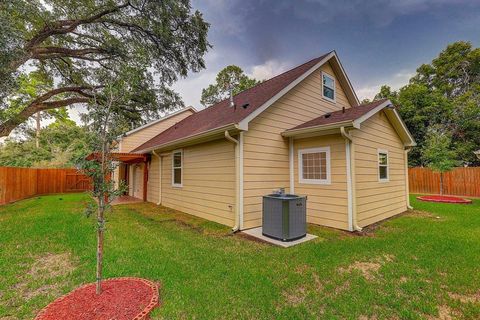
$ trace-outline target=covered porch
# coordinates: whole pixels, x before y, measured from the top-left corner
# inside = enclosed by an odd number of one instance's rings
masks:
[[[150,154],[123,153],[117,152],[113,152],[109,154],[112,160],[118,163],[118,165],[112,175],[112,179],[114,180],[117,187],[118,187],[122,181],[129,187],[124,194],[124,195],[115,200],[114,204],[120,204],[136,202],[147,201],[148,183],[148,177]],[[93,153],[86,158],[89,160],[99,160],[99,154]]]
[[[115,171],[113,179],[115,180],[118,186],[123,181],[128,187],[123,199],[119,198],[119,201],[124,202],[134,202],[134,198],[140,201],[147,201],[149,161],[150,157],[148,154],[120,153],[112,153],[113,159],[118,162],[118,166]]]

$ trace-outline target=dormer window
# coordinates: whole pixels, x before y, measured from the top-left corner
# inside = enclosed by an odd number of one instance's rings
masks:
[[[324,72],[322,72],[322,97],[330,101],[335,102],[335,79],[331,76],[327,74]]]

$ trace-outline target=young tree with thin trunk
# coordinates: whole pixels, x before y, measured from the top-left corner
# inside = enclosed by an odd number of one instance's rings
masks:
[[[443,195],[444,191],[444,173],[452,170],[459,163],[456,159],[456,153],[452,149],[452,142],[451,135],[444,130],[439,126],[433,126],[428,129],[425,144],[422,150],[422,156],[428,167],[434,171],[440,173],[440,194]]]
[[[88,123],[91,134],[90,146],[93,151],[93,159],[80,161],[79,165],[84,173],[92,179],[94,187],[92,193],[93,198],[96,200],[96,204],[88,206],[86,212],[88,216],[96,213],[97,223],[97,254],[96,277],[96,293],[101,295],[101,282],[103,278],[103,267],[105,223],[105,215],[111,208],[111,202],[125,191],[125,186],[121,185],[117,188],[110,177],[117,166],[111,154],[116,138],[122,133],[120,125],[124,120],[118,110],[133,92],[127,88],[124,81],[117,79],[111,80],[110,84],[105,87],[101,92],[95,92],[93,101],[88,107],[88,113],[84,116],[84,120]]]

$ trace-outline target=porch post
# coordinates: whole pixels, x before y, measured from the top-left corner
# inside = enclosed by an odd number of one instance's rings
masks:
[[[144,169],[143,186],[143,201],[147,202],[147,191],[148,173],[148,163],[146,160],[144,163]]]

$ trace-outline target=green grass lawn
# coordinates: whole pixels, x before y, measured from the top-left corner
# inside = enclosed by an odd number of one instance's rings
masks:
[[[384,222],[365,236],[356,236],[340,231],[310,225],[309,232],[320,236],[316,240],[288,249],[279,248],[230,235],[228,228],[150,204],[117,206],[108,216],[105,255],[105,277],[134,276],[143,277],[160,283],[162,306],[154,312],[152,319],[422,319],[451,318],[480,319],[480,201],[476,200],[473,205],[437,204],[418,202],[412,197],[412,205],[419,210]],[[0,319],[31,319],[37,311],[59,296],[84,283],[93,282],[95,275],[95,239],[94,218],[85,218],[82,208],[88,200],[87,195],[71,194],[33,198],[0,208]]]

